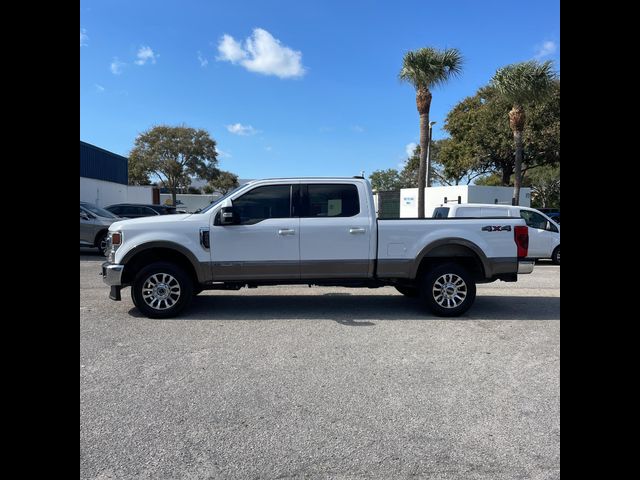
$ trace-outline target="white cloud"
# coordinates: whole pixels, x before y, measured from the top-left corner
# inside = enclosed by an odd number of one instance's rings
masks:
[[[110,65],[110,68],[111,72],[115,75],[119,75],[121,74],[126,63],[122,62],[116,57],[114,57]]]
[[[217,153],[220,158],[230,158],[233,156],[228,152],[226,152],[222,150],[218,149],[216,149]]]
[[[302,53],[283,45],[266,30],[259,28],[255,28],[251,36],[245,39],[244,46],[229,35],[225,34],[220,40],[218,46],[219,55],[217,60],[230,62],[234,64],[239,64],[248,70],[266,75],[274,75],[280,78],[288,78],[301,77],[306,73],[301,61]]]
[[[240,44],[232,37],[230,35],[224,34],[220,41],[218,45],[218,50],[220,54],[216,59],[222,61],[229,61],[234,64],[245,58],[247,55]]]
[[[208,64],[208,60],[204,57],[200,51],[197,52],[197,57],[201,67],[206,67]]]
[[[536,52],[533,58],[540,59],[550,55],[556,52],[557,48],[556,44],[552,41],[546,41],[539,45],[536,46]]]
[[[406,155],[409,157],[411,157],[412,156],[414,151],[417,146],[417,143],[412,142],[408,144],[407,144],[405,148]]]
[[[87,42],[89,38],[87,34],[86,33],[86,29],[81,28],[80,31],[80,47],[89,45],[87,43]]]
[[[105,91],[105,87],[101,86],[103,85],[95,84],[96,91],[99,93],[103,93]]]
[[[226,126],[227,130],[231,133],[238,135],[244,136],[253,135],[259,132],[255,128],[250,125],[243,125],[240,123],[231,124]]]
[[[137,59],[135,62],[136,65],[145,65],[148,61],[153,64],[155,64],[157,59],[160,55],[155,54],[152,49],[148,46],[141,46],[137,53]]]

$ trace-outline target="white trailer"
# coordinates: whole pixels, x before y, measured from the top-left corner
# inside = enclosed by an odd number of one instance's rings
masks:
[[[511,205],[513,193],[513,187],[468,185],[460,185],[456,186],[442,186],[425,188],[425,217],[431,217],[435,208],[446,203],[483,203]],[[418,188],[409,188],[400,190],[400,218],[418,218]],[[521,188],[520,195],[520,206],[530,207],[531,201],[531,188]]]

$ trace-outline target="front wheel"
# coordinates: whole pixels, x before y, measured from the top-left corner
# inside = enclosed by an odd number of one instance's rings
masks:
[[[183,269],[171,263],[157,262],[149,265],[138,272],[132,285],[131,295],[134,303],[139,310],[149,318],[171,318],[180,313],[190,302],[193,296],[193,281]]]
[[[476,287],[474,278],[460,265],[453,263],[447,263],[434,268],[424,275],[421,285],[420,293],[428,308],[436,315],[446,317],[459,316],[468,310],[474,302],[476,295]]]
[[[560,265],[560,246],[559,246],[555,248],[552,254],[552,263],[556,265]]]

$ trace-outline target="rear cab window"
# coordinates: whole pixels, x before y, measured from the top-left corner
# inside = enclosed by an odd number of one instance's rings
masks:
[[[302,209],[301,216],[306,218],[323,217],[352,217],[360,214],[360,203],[357,186],[353,184],[308,184],[304,186],[302,196]]]
[[[450,211],[449,207],[437,207],[436,209],[435,207],[433,214],[433,218],[436,219],[448,218],[449,211]]]

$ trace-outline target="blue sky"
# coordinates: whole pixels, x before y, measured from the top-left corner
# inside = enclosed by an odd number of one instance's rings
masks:
[[[389,168],[398,168],[406,157],[407,144],[418,141],[418,118],[413,87],[396,79],[404,52],[421,47],[458,48],[465,58],[462,76],[434,90],[430,118],[436,122],[433,139],[447,137],[441,128],[447,112],[459,101],[487,83],[499,66],[535,58],[553,60],[559,72],[559,0],[518,1],[332,1],[210,1],[82,0],[80,6],[80,139],[126,156],[138,134],[156,124],[183,124],[208,130],[218,144],[220,167],[247,179],[277,176],[345,176]]]

